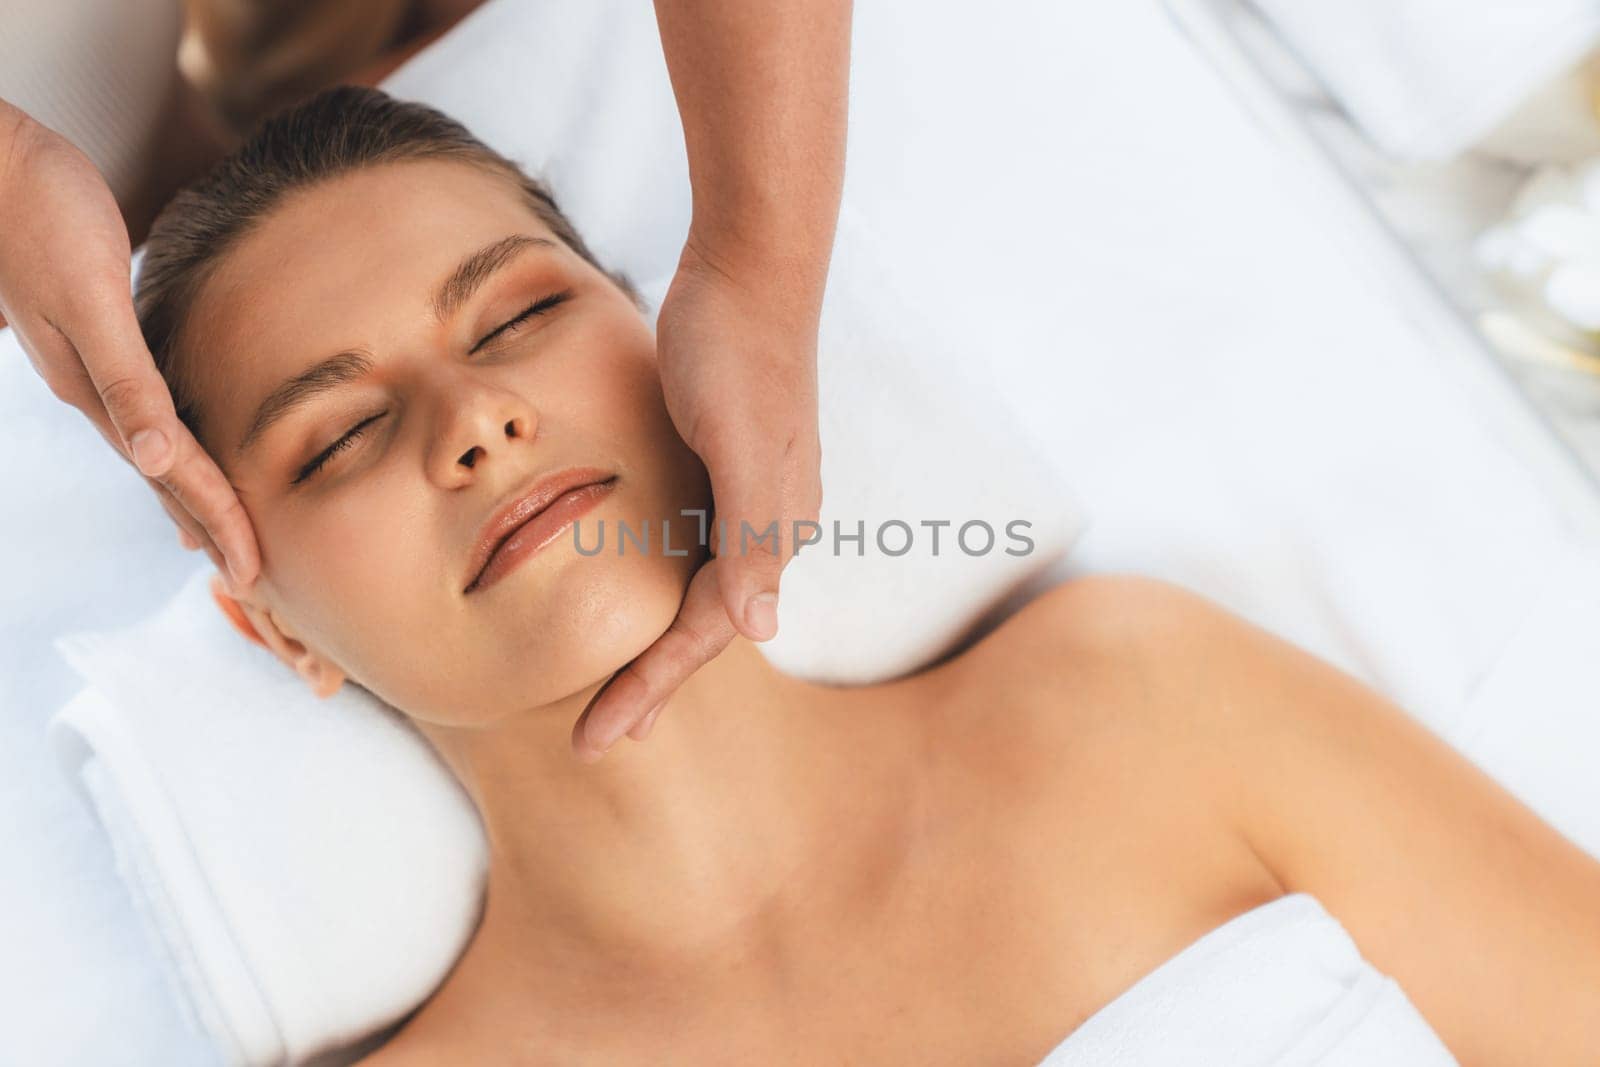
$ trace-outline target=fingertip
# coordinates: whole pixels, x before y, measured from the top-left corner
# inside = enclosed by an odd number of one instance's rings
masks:
[[[583,735],[586,745],[597,752],[596,758],[608,751],[627,730],[627,724],[615,712],[599,719],[592,711],[583,723]]]
[[[758,642],[765,642],[775,637],[778,629],[777,605],[779,596],[774,592],[764,591],[747,598],[743,612],[744,624],[742,628],[749,638]]]
[[[571,746],[573,754],[580,762],[588,764],[598,761],[604,754],[603,750],[597,749],[590,739],[587,729],[593,711],[589,708],[575,723],[571,738]]]
[[[260,575],[260,556],[255,552],[241,550],[236,546],[227,552],[225,556],[229,572],[235,583],[242,587],[247,587]]]
[[[777,611],[778,592],[766,583],[775,581],[776,575],[769,577],[761,573],[752,573],[747,564],[744,573],[736,575],[725,573],[722,580],[722,601],[729,621],[735,631],[752,641],[764,642],[775,636],[778,628]]]

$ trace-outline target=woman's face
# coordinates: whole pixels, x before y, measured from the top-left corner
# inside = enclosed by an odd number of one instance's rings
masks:
[[[670,623],[701,553],[696,520],[679,512],[710,507],[705,469],[676,432],[664,407],[651,329],[631,301],[609,278],[559,241],[506,178],[458,162],[422,161],[372,167],[297,193],[227,254],[199,293],[182,340],[200,401],[207,444],[240,494],[261,546],[264,569],[247,598],[284,632],[395,707],[427,722],[472,724],[563,699],[603,679],[649,645]],[[580,523],[583,545],[592,550],[604,520],[606,550],[592,557],[577,552],[570,530],[487,585],[469,590],[475,546],[488,519],[541,477],[577,467],[594,468],[616,479]],[[617,551],[617,522],[650,529],[650,550]],[[659,546],[663,519],[672,522],[672,546],[688,555],[666,555]]]

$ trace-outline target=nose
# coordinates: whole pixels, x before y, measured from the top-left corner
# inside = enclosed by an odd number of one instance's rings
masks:
[[[534,440],[538,424],[537,414],[532,404],[518,393],[483,381],[459,381],[441,401],[443,407],[441,428],[428,459],[430,475],[441,487],[454,488],[471,482],[504,461],[511,450],[524,448]]]

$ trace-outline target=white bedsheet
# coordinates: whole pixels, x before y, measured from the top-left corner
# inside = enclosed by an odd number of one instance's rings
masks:
[[[1459,368],[1481,355],[1443,342],[1414,303],[1398,303],[1371,253],[1154,0],[1079,7],[1035,0],[980,18],[958,3],[858,4],[847,195],[903,257],[902,288],[987,323],[987,343],[973,353],[1072,477],[1094,519],[1070,570],[1134,570],[1176,578],[1375,682],[1507,777],[1534,785],[1542,811],[1595,850],[1600,806],[1580,770],[1600,755],[1595,662],[1539,635],[1600,629],[1600,579],[1579,529],[1594,516],[1549,488],[1572,480],[1559,451],[1530,441],[1517,400]],[[0,1006],[0,1063],[182,1065],[213,1062],[176,1014],[90,818],[48,760],[42,723],[73,692],[73,676],[48,650],[58,632],[130,621],[172,592],[191,563],[152,497],[78,416],[55,403],[6,337],[0,346],[0,700]],[[1540,720],[1560,737],[1518,730],[1516,695],[1536,691],[1565,704]],[[507,94],[508,109],[548,106]],[[1560,784],[1530,768],[1556,766]]]

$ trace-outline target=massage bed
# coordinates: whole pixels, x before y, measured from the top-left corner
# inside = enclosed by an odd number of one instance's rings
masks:
[[[1336,663],[1403,704],[1590,851],[1600,856],[1600,672],[1591,649],[1600,625],[1600,492],[1350,180],[1339,172],[1230,30],[1234,5],[1218,0],[1141,0],[1082,11],[1040,0],[985,18],[956,3],[857,5],[846,204],[869,224],[934,325],[959,322],[973,365],[1066,478],[1088,515],[1087,532],[1030,589],[1083,574],[1134,571],[1178,581]],[[0,438],[10,459],[0,474],[0,933],[0,1063],[203,1065],[223,1061],[186,1010],[126,891],[104,832],[50,752],[45,724],[83,685],[54,647],[62,633],[120,626],[149,615],[196,567],[151,494],[79,416],[50,397],[9,334],[0,332]],[[492,142],[537,111],[566,113],[549,127],[570,138],[605,118],[618,72],[596,63],[593,83],[528,98],[502,24],[514,0],[494,0],[401,69],[389,83],[396,92],[497,117],[470,123]],[[598,252],[647,279],[670,267],[687,218],[686,204],[643,202],[596,242]],[[580,229],[599,209],[573,189]],[[481,98],[500,75],[507,83],[497,103]]]

